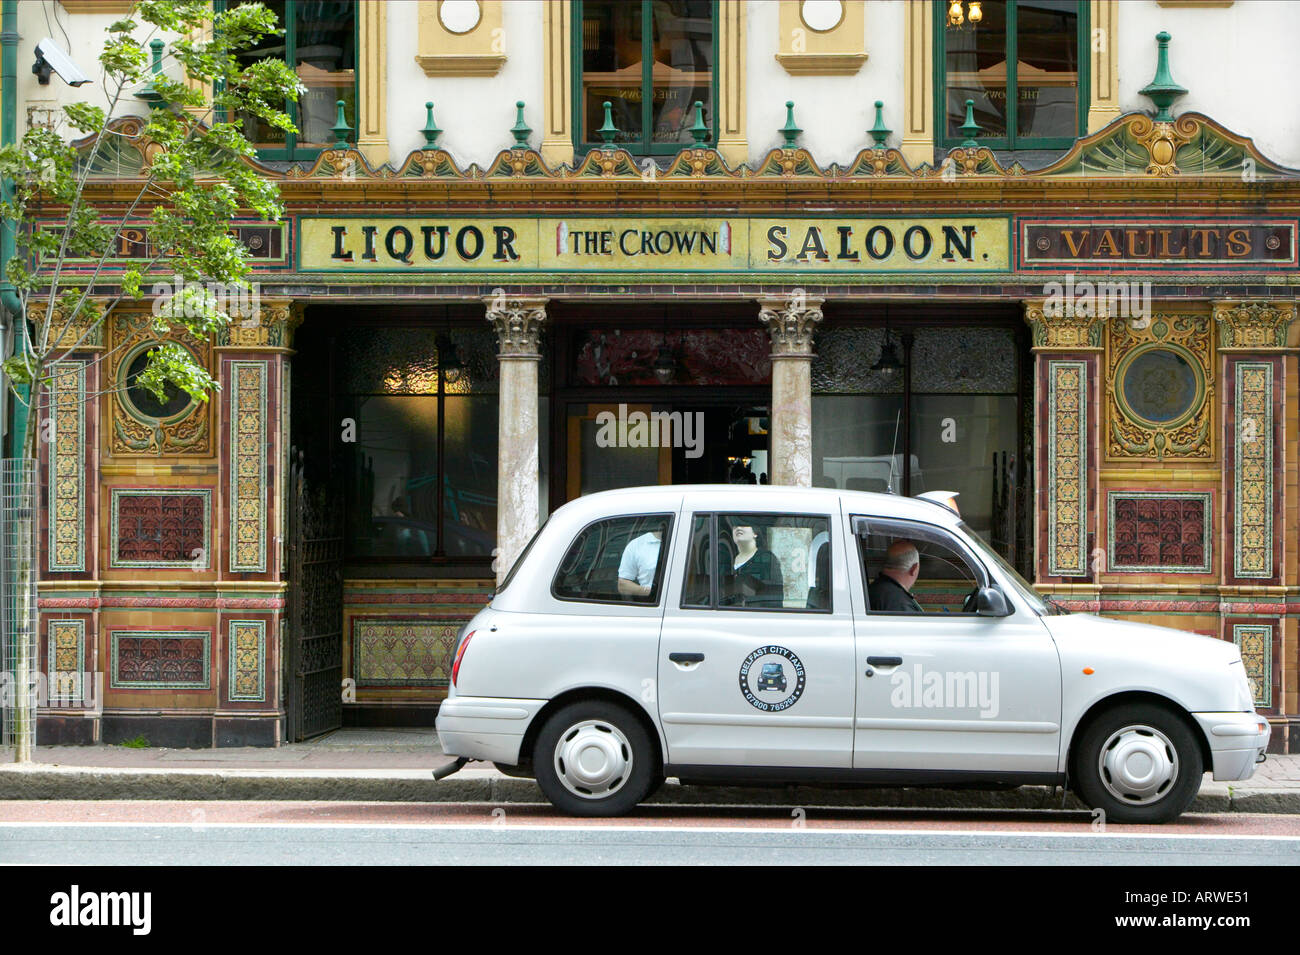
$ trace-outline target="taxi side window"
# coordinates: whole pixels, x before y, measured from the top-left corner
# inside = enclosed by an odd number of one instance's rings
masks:
[[[672,517],[668,514],[650,514],[607,519],[591,523],[579,533],[563,558],[552,585],[553,596],[563,600],[653,605],[658,603],[664,576]]]
[[[975,614],[975,594],[985,578],[981,570],[972,565],[963,548],[941,528],[916,522],[855,518],[854,525],[870,613],[910,614],[919,613]]]
[[[681,603],[682,607],[820,612],[831,612],[831,569],[830,522],[827,516],[728,512],[697,514],[693,517]]]

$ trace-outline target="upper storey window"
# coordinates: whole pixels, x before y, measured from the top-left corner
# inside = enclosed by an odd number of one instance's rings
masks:
[[[710,145],[716,143],[715,124],[716,3],[712,0],[656,0],[638,3],[625,0],[578,0],[574,3],[575,57],[575,145],[581,152],[603,143],[604,103],[610,102],[612,125],[617,128],[612,143],[639,154],[670,154],[693,142],[692,129],[696,121],[694,102],[701,102]]]
[[[243,65],[269,58],[281,58],[292,64],[305,89],[296,103],[288,103],[285,109],[299,131],[294,134],[268,126],[254,117],[244,117],[245,134],[256,147],[260,158],[273,159],[310,160],[335,141],[334,127],[337,116],[337,100],[343,100],[346,120],[351,127],[357,127],[357,36],[355,3],[351,0],[261,0],[276,15],[283,35],[265,35],[257,46],[240,54]]]
[[[966,139],[960,128],[966,120],[966,100],[973,100],[974,119],[980,128],[977,142],[995,149],[1066,149],[1086,131],[1087,97],[1087,3],[1074,0],[941,0],[935,4],[937,78],[939,146],[947,150]]]

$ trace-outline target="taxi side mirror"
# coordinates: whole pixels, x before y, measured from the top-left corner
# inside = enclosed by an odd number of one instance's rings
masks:
[[[986,586],[979,589],[976,595],[976,614],[982,616],[1003,617],[1011,614],[1011,609],[1004,595],[996,587]]]

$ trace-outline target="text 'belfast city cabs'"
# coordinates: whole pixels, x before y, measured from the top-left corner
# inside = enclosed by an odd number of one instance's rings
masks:
[[[512,775],[532,775],[556,808],[577,815],[625,814],[671,776],[690,783],[775,783],[1003,786],[1033,783],[1066,785],[1113,821],[1160,822],[1176,818],[1194,799],[1206,769],[1218,780],[1249,779],[1267,744],[1268,723],[1256,714],[1240,653],[1232,643],[1147,625],[1064,612],[1042,597],[964,523],[950,503],[854,491],[730,485],[623,489],[585,496],[558,509],[533,539],[487,607],[465,627],[436,726],[444,753],[459,759],[435,773],[443,777],[469,759],[488,760]]]

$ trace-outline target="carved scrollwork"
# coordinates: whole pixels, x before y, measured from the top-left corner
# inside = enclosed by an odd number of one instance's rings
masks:
[[[539,359],[540,334],[542,325],[546,319],[546,305],[548,300],[543,298],[510,298],[503,296],[494,296],[484,300],[487,307],[487,319],[493,326],[498,336],[500,358],[516,358]]]
[[[1178,315],[1158,313],[1140,322],[1114,320],[1106,323],[1106,385],[1105,394],[1107,456],[1112,459],[1164,460],[1174,458],[1208,461],[1216,457],[1213,423],[1215,388],[1210,317],[1206,315]]]
[[[1213,314],[1218,330],[1220,347],[1262,350],[1286,347],[1291,324],[1295,317],[1295,306],[1293,302],[1277,302],[1265,301],[1255,302],[1224,301],[1213,303]]]
[[[211,402],[194,401],[179,415],[164,419],[150,418],[134,409],[126,393],[126,375],[141,346],[158,340],[152,328],[152,315],[147,312],[116,311],[108,317],[109,331],[113,346],[109,359],[109,381],[114,382],[114,390],[108,395],[111,423],[109,450],[114,455],[158,454],[210,454],[212,450]],[[195,338],[178,325],[167,338],[188,348],[203,366],[212,369],[212,347],[209,342]]]

